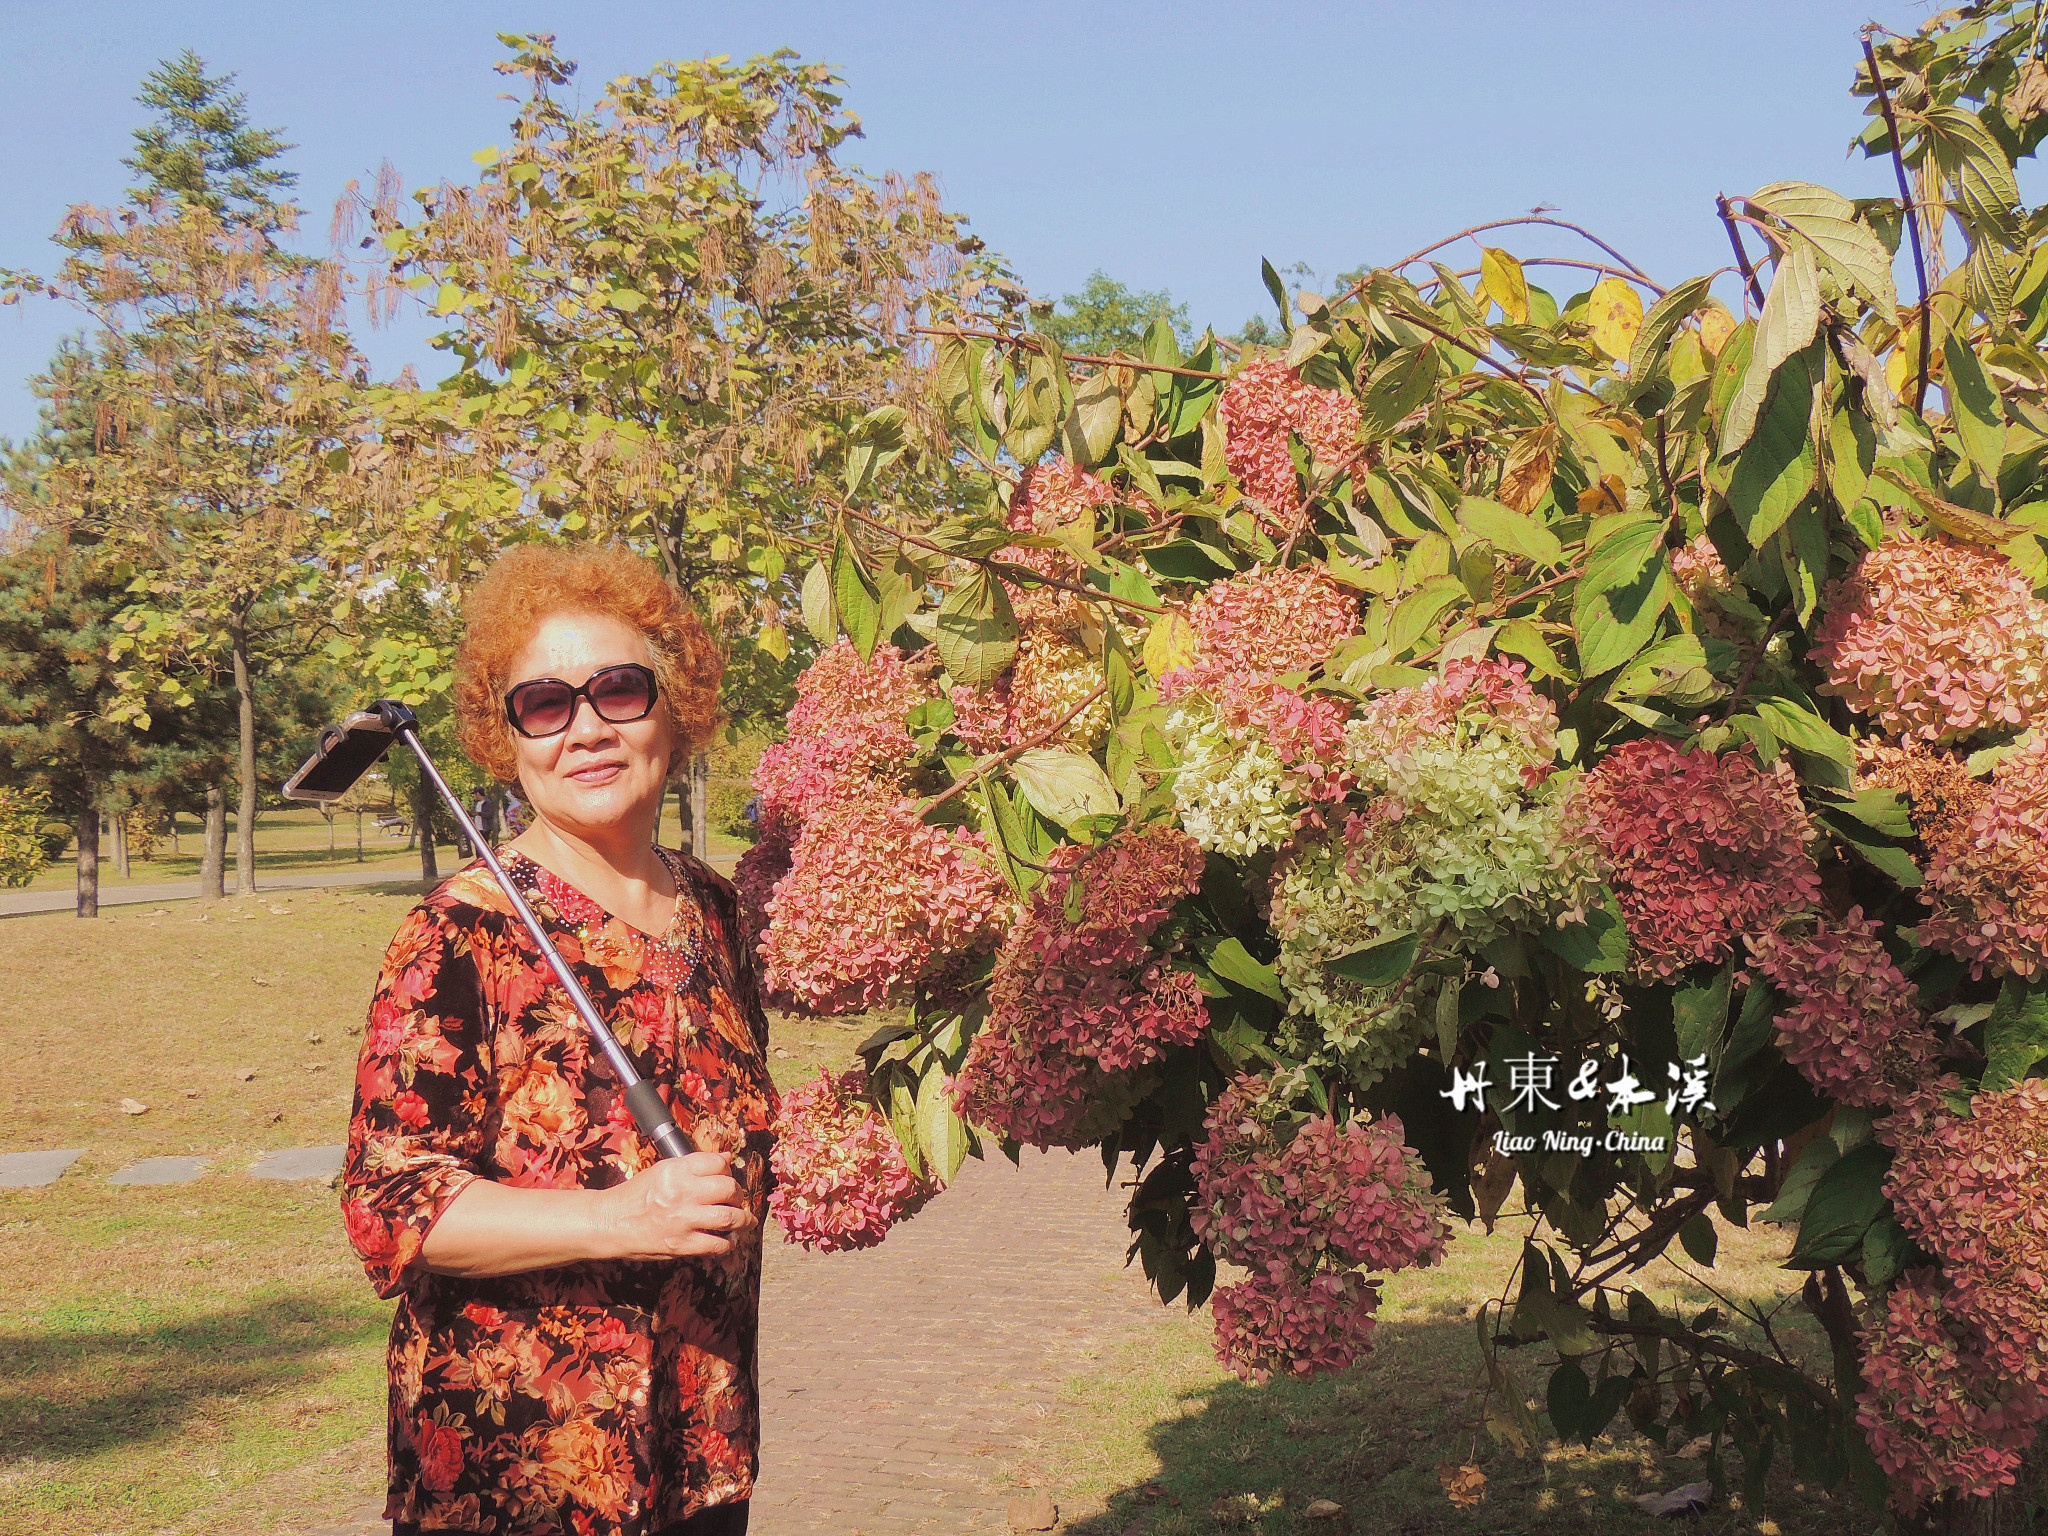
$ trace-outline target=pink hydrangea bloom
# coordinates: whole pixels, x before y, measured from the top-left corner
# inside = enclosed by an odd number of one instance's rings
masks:
[[[1703,533],[1671,553],[1671,567],[1676,584],[1692,605],[1695,615],[1694,628],[1698,634],[1726,640],[1746,648],[1749,638],[1742,624],[1721,610],[1720,600],[1735,594],[1733,580],[1711,539]]]
[[[1104,1073],[1124,1072],[1156,1060],[1171,1046],[1193,1044],[1208,1026],[1206,1005],[1193,975],[1170,969],[1171,952],[1154,950],[1150,939],[1181,899],[1198,889],[1205,862],[1201,847],[1173,828],[1155,827],[1125,833],[1094,849],[1062,844],[1049,857],[1053,867],[998,953],[990,986],[990,1014],[954,1087],[963,1111],[979,1122],[1036,1144],[1069,1144]]]
[[[1189,1214],[1194,1230],[1221,1259],[1256,1271],[1277,1268],[1306,1274],[1323,1262],[1388,1271],[1433,1265],[1441,1259],[1450,1233],[1425,1171],[1404,1144],[1400,1118],[1352,1119],[1339,1127],[1329,1115],[1313,1116],[1284,1140],[1264,1100],[1265,1084],[1241,1078],[1213,1104],[1192,1166],[1197,1192]]]
[[[2036,1384],[2010,1376],[1988,1358],[1975,1331],[1953,1311],[1937,1270],[1925,1269],[1908,1273],[1890,1293],[1882,1319],[1867,1336],[1857,1414],[1877,1462],[1891,1480],[1894,1502],[1909,1514],[1951,1489],[1971,1498],[1984,1498],[2013,1482],[2046,1407]]]
[[[1281,363],[1262,360],[1245,366],[1224,386],[1217,411],[1226,435],[1226,460],[1241,489],[1264,513],[1263,521],[1275,531],[1292,532],[1300,526],[1306,509],[1289,443],[1290,432],[1300,435],[1317,463],[1347,465],[1357,453],[1361,417],[1357,400],[1346,392],[1311,387]]]
[[[1895,1148],[1885,1187],[1901,1224],[1922,1247],[1941,1260],[1948,1283],[1947,1308],[1973,1326],[1983,1356],[2004,1373],[2048,1394],[2048,1370],[2042,1357],[2048,1349],[2048,1081],[2029,1079],[2007,1088],[1973,1095],[1969,1115],[1954,1114],[1935,1092],[1923,1092],[1879,1125],[1880,1134]]]
[[[801,823],[826,808],[872,794],[879,783],[894,790],[903,767],[916,748],[899,718],[856,717],[771,745],[762,752],[752,780],[765,805]]]
[[[776,1139],[770,1161],[776,1182],[769,1209],[789,1242],[828,1253],[878,1245],[894,1224],[915,1214],[942,1186],[938,1181],[913,1174],[892,1131],[871,1102],[868,1075],[858,1068],[836,1075],[822,1069],[817,1079],[784,1092],[772,1129]]]
[[[793,846],[799,828],[789,816],[771,805],[763,809],[756,842],[740,854],[732,877],[738,895],[745,942],[757,946],[769,920],[769,907],[776,883],[788,872]],[[773,1006],[785,1006],[777,1000]]]
[[[1858,907],[1837,923],[1823,916],[1810,931],[1793,936],[1766,933],[1750,940],[1756,966],[1794,1005],[1774,1019],[1781,1052],[1821,1092],[1842,1103],[1864,1107],[1888,1106],[1903,1091],[1922,1085],[1933,1072],[1938,1042],[1921,1018],[1918,989],[1897,967],[1879,939],[1880,924],[1864,919]]]
[[[1327,659],[1341,642],[1356,632],[1359,620],[1356,594],[1334,581],[1321,566],[1311,565],[1259,571],[1210,584],[1190,603],[1186,616],[1198,642],[1195,666],[1170,672],[1162,681],[1162,697],[1169,698],[1197,690],[1213,692],[1223,675],[1236,675],[1250,683],[1305,669]]]
[[[1357,1273],[1322,1271],[1304,1282],[1288,1274],[1257,1273],[1245,1281],[1217,1288],[1212,1294],[1217,1356],[1244,1380],[1262,1384],[1280,1370],[1301,1376],[1349,1368],[1369,1347],[1380,1295],[1377,1283]]]
[[[991,950],[1011,917],[1011,904],[986,843],[972,831],[931,827],[919,819],[911,802],[893,798],[852,802],[824,809],[804,825],[792,848],[790,868],[776,885],[769,906],[770,921],[759,947],[771,984],[808,1011],[821,1014],[856,1012],[883,1004],[919,981],[944,989],[973,957]]]
[[[824,650],[796,680],[796,698],[787,718],[788,734],[794,737],[818,736],[833,726],[881,721],[900,724],[909,710],[932,694],[931,686],[892,644],[878,643],[869,661],[863,662],[852,642],[840,639]]]
[[[1823,615],[1811,654],[1829,673],[1821,691],[1839,695],[1858,711],[1873,718],[1884,733],[1945,741],[2048,719],[2048,605],[2035,598],[2028,583],[2003,557],[1966,545],[1899,538],[1868,554],[1822,596]]]
[[[1025,468],[1012,492],[1005,521],[1013,532],[1049,535],[1062,526],[1095,520],[1098,508],[1114,503],[1117,497],[1113,487],[1062,456],[1055,455]],[[1074,581],[1080,574],[1080,563],[1072,553],[1057,549],[1008,546],[998,552],[998,558],[1053,577]],[[1010,587],[1013,601],[1020,597],[1017,587]]]
[[[1683,750],[1665,738],[1628,741],[1610,752],[1581,782],[1570,813],[1577,830],[1599,848],[1628,929],[1632,969],[1638,977],[1664,979],[1694,962],[1718,963],[1728,957],[1738,939],[1774,930],[1784,919],[1814,907],[1820,891],[1820,874],[1806,848],[1814,833],[1787,765],[1763,771],[1745,749],[1721,755]]]
[[[1339,1127],[1330,1116],[1312,1116],[1288,1137],[1281,1128],[1287,1117],[1262,1079],[1239,1078],[1212,1105],[1192,1169],[1197,1189],[1189,1217],[1196,1232],[1219,1258],[1249,1270],[1246,1281],[1217,1289],[1213,1299],[1217,1354],[1244,1378],[1260,1382],[1281,1369],[1302,1376],[1349,1366],[1368,1348],[1379,1286],[1358,1267],[1387,1271],[1433,1264],[1442,1258],[1449,1231],[1426,1174],[1403,1143],[1399,1118],[1353,1119]]]
[[[1461,658],[1448,663],[1440,676],[1422,684],[1377,695],[1360,709],[1354,747],[1374,757],[1384,757],[1416,743],[1449,737],[1461,722],[1478,724],[1514,739],[1531,761],[1530,788],[1543,780],[1555,755],[1558,717],[1554,705],[1529,685],[1524,662]]]
[[[1933,850],[1921,895],[1935,910],[1919,929],[1920,941],[1971,962],[1973,975],[2005,973],[2031,978],[2048,972],[2048,733],[2007,756],[1996,768],[1992,786],[1961,826],[1924,833]]]

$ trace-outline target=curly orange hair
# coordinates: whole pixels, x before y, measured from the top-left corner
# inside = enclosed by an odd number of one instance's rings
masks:
[[[561,546],[521,545],[502,553],[468,595],[463,608],[464,635],[455,660],[454,703],[458,735],[465,753],[480,767],[507,783],[517,780],[516,751],[502,702],[512,665],[547,618],[564,612],[593,613],[617,619],[645,635],[664,706],[680,748],[671,765],[672,777],[709,738],[718,724],[717,703],[723,662],[710,637],[683,594],[644,559],[617,545]]]

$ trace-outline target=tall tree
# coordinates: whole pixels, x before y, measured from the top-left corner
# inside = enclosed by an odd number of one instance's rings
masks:
[[[111,706],[120,693],[110,655],[125,584],[106,563],[47,537],[0,556],[0,783],[47,796],[52,816],[74,825],[77,851],[76,914],[84,919],[97,916],[100,819],[117,778],[141,769],[147,755],[146,734],[114,720]]]
[[[102,362],[95,451],[81,462],[52,465],[38,515],[73,538],[99,541],[134,571],[116,650],[123,660],[112,717],[146,728],[157,711],[195,703],[184,676],[217,673],[231,679],[237,702],[236,893],[254,891],[259,672],[303,651],[320,626],[325,484],[346,385],[361,369],[344,336],[329,323],[341,294],[336,270],[284,248],[299,211],[281,196],[291,177],[271,163],[285,146],[276,131],[253,128],[230,76],[212,77],[188,54],[163,66],[145,82],[143,100],[159,112],[130,162],[145,178],[125,211],[73,208],[55,237],[68,253],[55,279],[11,275],[13,287],[47,291],[79,305],[96,321]]]
[[[506,37],[514,56],[499,68],[529,82],[507,145],[485,152],[478,182],[423,190],[408,221],[388,177],[367,211],[391,256],[393,281],[423,296],[450,327],[438,342],[458,368],[441,390],[374,390],[352,467],[361,490],[361,569],[397,569],[438,599],[459,591],[483,555],[517,538],[622,537],[654,550],[732,645],[751,638],[778,667],[786,660],[800,561],[828,541],[829,497],[888,496],[893,510],[914,517],[940,477],[908,473],[920,443],[942,453],[936,423],[915,386],[930,357],[915,327],[974,315],[1021,292],[940,204],[929,180],[865,176],[836,157],[859,123],[842,109],[829,71],[782,54],[734,65],[716,60],[670,63],[615,81],[587,108],[562,91],[574,72],[546,36]],[[366,623],[365,637],[405,633]]]
[[[1058,307],[1039,322],[1041,331],[1059,341],[1066,352],[1103,355],[1119,350],[1134,356],[1144,356],[1144,335],[1155,320],[1166,320],[1183,349],[1190,345],[1193,336],[1186,303],[1174,304],[1169,290],[1134,290],[1097,268],[1079,292],[1063,295]]]

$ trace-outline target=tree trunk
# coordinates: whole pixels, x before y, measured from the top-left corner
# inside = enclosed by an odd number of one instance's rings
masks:
[[[199,894],[202,900],[216,900],[223,898],[226,834],[226,812],[223,786],[216,783],[208,786],[204,825]]]
[[[180,856],[178,814],[174,809],[169,815],[168,819],[171,856],[175,858]]]
[[[130,878],[130,871],[127,820],[124,813],[110,816],[115,872],[119,879],[125,881]]]
[[[239,788],[236,836],[236,896],[241,897],[256,893],[254,836],[257,806],[255,703],[246,636],[237,627],[230,634],[234,678],[238,702],[238,770]]]
[[[100,821],[100,810],[93,806],[79,816],[76,825],[76,917],[84,919],[98,917]]]
[[[693,841],[691,811],[690,774],[687,768],[685,773],[675,784],[678,812],[679,827],[677,848],[684,854],[694,856],[696,851]]]
[[[690,772],[691,841],[694,855],[701,860],[708,860],[711,852],[708,815],[709,803],[709,756],[700,752],[692,761]]]
[[[417,832],[420,855],[421,880],[425,882],[438,882],[438,873],[434,829],[435,793],[422,774],[416,781],[412,793],[415,825]]]
[[[364,862],[363,849],[363,811],[359,807],[355,813],[356,850],[355,861],[359,863]]]

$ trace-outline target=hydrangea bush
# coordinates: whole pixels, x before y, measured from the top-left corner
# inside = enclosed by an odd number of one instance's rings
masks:
[[[1530,1341],[1556,1348],[1546,1396],[1555,1432],[1589,1441],[1622,1413],[1652,1437],[1735,1446],[1753,1480],[1782,1451],[1802,1476],[1911,1511],[2012,1483],[2048,1415],[2048,632],[2048,254],[2017,207],[1975,219],[1965,270],[1941,290],[1936,337],[1893,286],[1897,207],[1784,182],[1728,204],[1747,289],[1609,270],[1586,293],[1553,297],[1540,266],[1485,247],[1473,272],[1412,262],[1294,302],[1279,347],[1182,351],[1164,324],[1135,353],[1071,362],[1043,335],[947,332],[933,348],[932,408],[953,434],[949,518],[919,525],[845,507],[839,542],[805,582],[805,620],[826,645],[760,778],[765,832],[740,869],[772,989],[792,1008],[902,1011],[864,1047],[866,1073],[791,1095],[778,1203],[792,1238],[837,1247],[875,1241],[960,1166],[995,1147],[1094,1147],[1129,1190],[1134,1253],[1165,1300],[1212,1301],[1220,1356],[1250,1379],[1344,1368],[1368,1356],[1383,1275],[1439,1259],[1459,1220],[1526,1222],[1524,1262],[1480,1327],[1492,1433],[1524,1443]],[[1664,1312],[1628,1279],[1658,1256],[1711,1268],[1719,1224],[1776,1223],[1832,1361],[1791,1356],[1757,1319]],[[1997,4],[1965,12],[1976,49],[1942,107],[1984,158],[2037,136],[2002,104],[2020,54]],[[1956,167],[1957,129],[1929,164],[1980,202],[2011,166]],[[1888,93],[1948,26],[1872,50]],[[1904,155],[1929,154],[1925,80],[1896,110]]]

